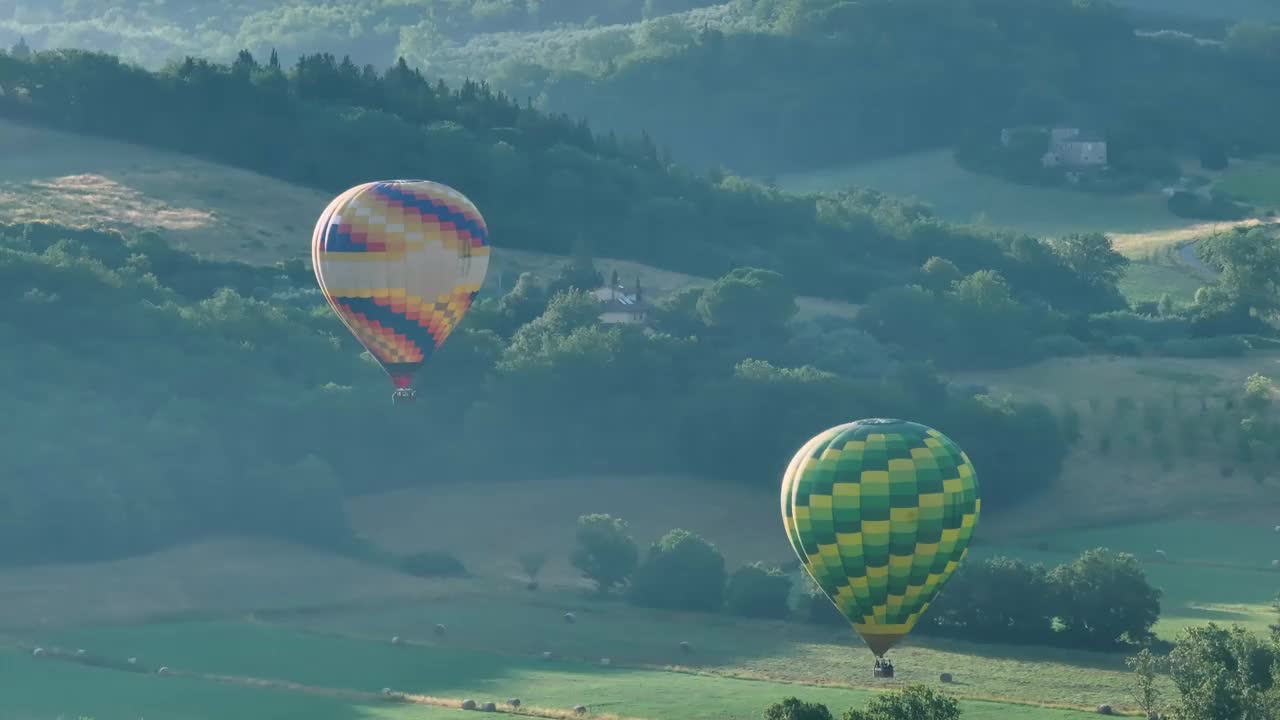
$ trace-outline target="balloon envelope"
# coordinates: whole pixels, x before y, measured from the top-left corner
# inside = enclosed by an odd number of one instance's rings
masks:
[[[320,289],[343,323],[386,371],[397,388],[410,388],[414,374],[442,345],[470,307],[483,282],[489,262],[488,231],[482,215],[466,197],[449,186],[422,180],[396,180],[366,183],[347,190],[332,201],[316,223],[312,244],[313,267]]]
[[[784,525],[804,567],[877,656],[881,656],[910,631],[965,556],[981,507],[976,473],[967,455],[951,440],[932,428],[902,420],[868,419],[834,427],[814,437],[797,452],[783,478],[783,491],[791,495],[783,510]]]

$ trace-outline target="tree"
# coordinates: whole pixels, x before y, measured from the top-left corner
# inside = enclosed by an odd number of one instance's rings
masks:
[[[562,265],[556,277],[548,286],[547,290],[549,295],[572,289],[590,292],[595,290],[604,284],[604,277],[596,267],[587,245],[583,241],[575,244],[574,251],[569,261]]]
[[[1050,589],[1047,571],[1039,564],[1031,565],[1017,559],[998,557],[976,563],[965,563],[938,596],[931,620],[944,633],[987,642],[1036,642],[1050,640],[1052,633]]]
[[[26,42],[24,37],[20,37],[18,41],[10,50],[10,55],[16,59],[24,61],[30,59],[32,55],[32,51]]]
[[[923,685],[911,685],[899,691],[885,693],[874,698],[864,710],[852,709],[844,713],[843,720],[958,720],[961,716],[961,711],[957,700]]]
[[[646,559],[637,571],[632,585],[630,598],[633,603],[647,607],[711,612],[719,610],[724,604],[726,577],[724,558],[714,546],[699,536],[683,529],[673,529],[650,547]]]
[[[638,560],[638,548],[628,533],[628,524],[623,520],[604,513],[579,516],[576,535],[576,543],[571,555],[571,564],[582,572],[583,576],[595,583],[600,594],[606,594],[614,588],[625,584],[636,568]]]
[[[1158,718],[1162,707],[1160,689],[1157,683],[1157,676],[1167,667],[1167,659],[1153,654],[1149,649],[1145,648],[1135,655],[1126,659],[1126,664],[1133,673],[1133,691],[1135,700],[1148,718]]]
[[[921,285],[935,294],[944,293],[952,289],[953,285],[963,277],[962,273],[952,261],[936,256],[928,259],[921,268],[920,273],[922,277]]]
[[[528,578],[531,587],[536,587],[538,581],[538,577],[546,562],[546,554],[542,552],[528,552],[520,555],[519,560],[522,569]]]
[[[1159,617],[1161,591],[1149,584],[1136,557],[1126,553],[1114,553],[1104,548],[1097,548],[1084,553],[1072,563],[1055,568],[1048,578],[1055,599],[1054,606],[1064,634],[1080,645],[1092,648],[1105,649],[1124,642],[1139,643],[1151,638],[1151,628]]]
[[[767,708],[764,714],[765,720],[833,720],[831,713],[826,706],[816,703],[805,703],[794,697],[784,699],[781,703],[776,703]]]
[[[1129,264],[1129,260],[1115,250],[1111,239],[1102,232],[1068,234],[1051,241],[1051,247],[1076,274],[1091,284],[1098,286],[1114,287],[1123,276]]]
[[[791,590],[791,579],[778,568],[767,567],[760,563],[756,563],[738,568],[729,579],[726,594],[726,607],[734,614],[750,617],[780,619],[785,618],[789,611],[788,602]]]
[[[1175,706],[1176,716],[1184,720],[1268,720],[1280,707],[1280,691],[1277,687],[1276,666],[1280,651],[1275,642],[1266,640],[1237,626],[1227,629],[1210,622],[1207,626],[1189,628],[1182,633],[1169,657],[1169,671],[1178,695]]]
[[[707,326],[722,329],[730,335],[754,338],[780,333],[796,312],[795,295],[778,272],[753,268],[738,268],[720,278],[700,295],[697,302],[697,310]]]
[[[1273,230],[1263,227],[1237,228],[1208,239],[1199,244],[1198,250],[1206,261],[1221,268],[1218,284],[1230,301],[1263,315],[1273,313],[1280,305],[1280,238]],[[1206,294],[1206,301],[1212,296]]]

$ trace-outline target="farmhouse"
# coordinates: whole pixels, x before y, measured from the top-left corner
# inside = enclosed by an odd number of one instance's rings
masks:
[[[1072,127],[1057,127],[1050,130],[1048,150],[1042,157],[1042,164],[1047,167],[1063,166],[1072,167],[1102,166],[1107,164],[1107,142],[1101,135],[1083,132],[1081,129]]]
[[[606,324],[640,324],[646,322],[650,306],[643,299],[640,281],[637,277],[631,294],[619,281],[615,270],[610,284],[593,291],[595,296],[601,305],[600,322]]]

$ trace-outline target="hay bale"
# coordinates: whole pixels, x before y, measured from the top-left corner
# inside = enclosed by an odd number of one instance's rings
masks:
[[[567,612],[563,615],[563,619],[566,624],[572,624],[576,623],[576,616],[571,612]]]
[[[167,666],[162,666],[156,671],[158,675],[167,675],[171,672]]]
[[[518,698],[511,698],[506,701],[506,705],[512,708],[519,708],[521,705],[521,700]]]
[[[578,705],[573,708],[574,713],[580,715],[585,715],[587,711],[586,706],[582,705]]]
[[[45,655],[45,649],[38,647],[33,649],[32,654],[35,657],[39,657]]]
[[[1101,715],[1107,715],[1109,716],[1114,714],[1114,710],[1111,705],[1107,704],[1102,704],[1097,707],[1097,713]]]
[[[608,666],[611,665],[611,659],[607,657],[600,659],[600,664],[604,666]]]
[[[1279,559],[1271,561],[1271,565],[1272,569],[1280,569],[1280,559]]]
[[[138,662],[137,658],[135,657],[131,657],[127,659],[127,663],[132,666],[136,666]]]
[[[86,655],[86,651],[83,649],[77,649],[74,654],[75,657],[80,658],[84,657]]]
[[[1161,549],[1156,549],[1155,553],[1161,561],[1168,562],[1169,559],[1167,553]]]
[[[391,643],[394,645],[400,645],[402,641],[401,640],[400,636],[396,635],[398,636],[393,636],[391,639]]]
[[[686,641],[679,642],[679,647],[682,653],[687,655],[691,653],[692,651],[691,645]]]
[[[475,701],[471,699],[464,699],[461,706],[462,710],[475,710],[477,706]]]
[[[447,633],[447,629],[445,625],[441,624],[436,624],[433,631],[435,636],[440,637],[444,637]]]
[[[554,654],[550,651],[543,651],[542,656],[543,660],[548,661],[552,660],[554,658]]]
[[[486,712],[496,712],[496,707],[495,703],[491,702],[485,702],[481,707],[481,711]]]
[[[954,680],[952,673],[944,673],[946,672],[940,674],[940,682],[946,684],[951,684]]]
[[[1276,525],[1274,529],[1274,531],[1278,534],[1280,534],[1280,525]]]
[[[393,693],[392,689],[385,687],[381,690],[382,695],[388,697],[392,697]]]

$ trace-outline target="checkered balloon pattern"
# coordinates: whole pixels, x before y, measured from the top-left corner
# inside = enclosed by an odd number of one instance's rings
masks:
[[[981,507],[977,475],[967,455],[950,439],[927,426],[900,420],[868,419],[830,428],[807,442],[792,459],[782,481],[782,516],[787,535],[804,567],[876,655],[880,657],[911,630],[965,556]]]
[[[337,316],[387,372],[397,387],[409,387],[414,374],[446,340],[470,307],[482,285],[489,262],[488,230],[482,216],[469,200],[453,188],[430,181],[398,180],[363,184],[349,189],[331,202],[318,221],[313,234],[312,259],[318,284]]]

